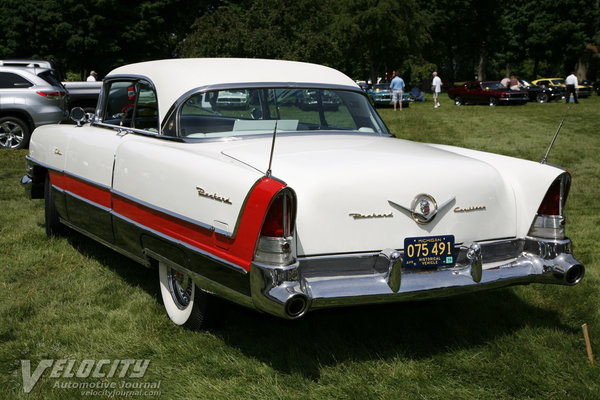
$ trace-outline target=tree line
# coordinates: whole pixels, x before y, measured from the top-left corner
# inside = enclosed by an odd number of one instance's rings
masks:
[[[355,79],[374,79],[395,69],[411,84],[429,81],[434,70],[449,82],[476,79],[499,79],[511,74],[533,79],[544,76],[564,76],[574,70],[581,79],[598,80],[600,0],[430,0],[426,2],[413,0],[128,0],[3,0],[0,4],[0,58],[35,58],[54,59],[67,70],[82,78],[93,68],[102,76],[118,65],[152,59],[178,57],[254,57],[299,60],[327,65],[343,71]]]

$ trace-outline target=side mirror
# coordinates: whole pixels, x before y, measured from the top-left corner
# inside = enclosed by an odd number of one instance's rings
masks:
[[[75,122],[76,122],[77,126],[82,126],[88,119],[88,117],[83,108],[79,107],[76,107],[71,110],[70,114],[70,118]]]

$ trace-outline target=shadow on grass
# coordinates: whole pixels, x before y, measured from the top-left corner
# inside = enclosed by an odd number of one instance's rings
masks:
[[[158,271],[147,268],[138,263],[103,245],[79,233],[69,229],[65,235],[70,245],[80,253],[99,262],[120,276],[124,281],[130,285],[139,287],[160,301],[160,293],[158,279]]]
[[[556,312],[539,308],[524,302],[508,288],[432,301],[412,302],[315,311],[296,321],[285,321],[267,315],[250,312],[233,305],[223,328],[216,333],[227,343],[285,373],[299,373],[310,379],[317,379],[323,366],[333,365],[345,361],[392,360],[399,357],[418,360],[485,344],[502,336],[510,335],[526,326],[539,327],[549,327],[571,332],[571,328],[562,324]]]
[[[556,312],[534,306],[525,302],[510,289],[498,289],[485,292],[429,301],[399,303],[312,311],[300,320],[289,321],[250,310],[222,300],[215,301],[219,320],[208,330],[229,346],[237,349],[247,356],[258,360],[285,374],[297,373],[309,379],[319,379],[322,367],[350,361],[391,360],[398,357],[418,360],[475,347],[513,333],[525,327],[548,327],[572,333],[572,328],[562,324]],[[72,232],[68,240],[77,251],[100,262],[122,277],[128,284],[142,288],[161,303],[157,274],[92,240]]]

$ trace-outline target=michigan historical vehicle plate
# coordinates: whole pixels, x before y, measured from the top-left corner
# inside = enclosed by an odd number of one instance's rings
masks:
[[[405,238],[404,243],[404,267],[411,268],[432,268],[451,265],[454,263],[454,241],[455,239],[453,235],[443,235],[445,236],[415,237]]]

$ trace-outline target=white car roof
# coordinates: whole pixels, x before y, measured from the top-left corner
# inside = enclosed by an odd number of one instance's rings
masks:
[[[119,75],[142,76],[151,81],[156,86],[159,107],[160,121],[164,119],[165,115],[177,99],[192,89],[214,85],[222,85],[246,83],[251,84],[272,83],[300,85],[323,85],[342,86],[358,88],[355,82],[343,73],[331,68],[315,64],[292,61],[256,59],[222,58],[188,58],[159,60],[126,65],[115,69],[107,75],[106,80]]]

